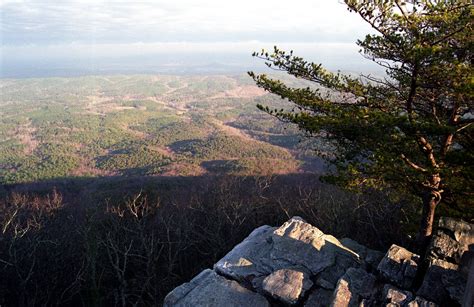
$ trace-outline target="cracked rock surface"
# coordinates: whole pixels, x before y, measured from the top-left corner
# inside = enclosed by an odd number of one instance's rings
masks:
[[[262,287],[264,292],[281,301],[288,304],[295,304],[302,298],[304,294],[313,284],[309,277],[309,275],[302,270],[288,269],[280,269],[267,276],[263,281]]]
[[[176,288],[165,297],[164,306],[236,306],[270,306],[266,298],[259,294],[251,291],[243,287],[235,281],[229,280],[219,275],[212,270],[206,269],[198,275],[190,282],[182,285]]]
[[[465,286],[468,271],[463,264],[469,256],[471,242],[473,242],[473,225],[452,219],[441,219],[439,228],[432,240],[426,262],[422,261],[419,256],[400,246],[392,245],[385,254],[368,248],[349,238],[338,239],[323,232],[299,217],[293,217],[280,227],[262,226],[256,229],[245,239],[214,265],[213,270],[206,269],[190,281],[176,288],[165,297],[164,306],[362,306],[459,306],[466,295],[466,291],[472,291]],[[427,267],[426,273],[422,267]],[[415,279],[421,280],[416,284]]]

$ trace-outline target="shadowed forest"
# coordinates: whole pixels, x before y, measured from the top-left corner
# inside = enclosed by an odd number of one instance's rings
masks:
[[[0,254],[2,273],[0,298],[2,305],[76,305],[80,306],[119,305],[151,305],[160,304],[165,295],[175,287],[191,278],[201,270],[212,265],[257,227],[263,224],[276,225],[295,215],[301,216],[322,229],[339,237],[350,237],[374,248],[383,248],[394,242],[404,245],[409,239],[403,235],[409,229],[414,208],[398,203],[394,203],[379,193],[354,195],[343,192],[333,186],[323,185],[311,173],[262,177],[214,176],[186,177],[143,177],[139,178],[67,179],[39,184],[21,184],[9,188],[8,194],[0,203],[1,225]]]

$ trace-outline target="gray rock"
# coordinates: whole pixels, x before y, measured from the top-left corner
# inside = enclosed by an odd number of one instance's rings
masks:
[[[345,254],[335,254],[335,263],[329,267],[325,269],[318,275],[315,283],[319,286],[328,289],[334,289],[339,279],[345,274],[348,269],[352,267],[356,268],[361,266],[359,261],[351,255]]]
[[[318,289],[313,290],[308,297],[304,305],[306,307],[324,307],[329,306],[329,305],[331,301],[333,291],[328,290],[320,288],[316,288]]]
[[[401,290],[392,285],[388,284],[386,284],[383,289],[382,294],[384,298],[385,303],[389,304],[393,304],[395,306],[403,306],[409,302],[413,301],[413,294],[410,292]]]
[[[364,270],[360,268],[349,268],[345,274],[339,280],[333,293],[331,306],[359,306],[359,304],[362,299],[371,297],[374,291],[374,286],[376,279],[374,275],[368,273]]]
[[[337,271],[338,274],[326,273],[333,276],[328,282],[328,286],[334,288],[336,282],[349,266],[349,262],[354,265],[360,262],[357,254],[344,246],[334,237],[323,233],[317,228],[307,223],[299,217],[294,217],[278,228],[274,228],[267,226],[263,226],[255,230],[241,243],[214,265],[214,269],[219,273],[250,286],[260,291],[263,278],[275,271],[281,269],[298,267],[307,271],[313,275],[317,274],[331,267],[336,266],[333,271]],[[336,267],[342,265],[342,269]]]
[[[443,217],[440,218],[437,231],[433,237],[428,250],[429,256],[458,264],[468,265],[469,258],[474,257],[474,225],[458,219]]]
[[[410,288],[416,275],[418,267],[419,256],[397,245],[392,245],[384,257],[378,265],[377,269],[384,278],[402,288],[406,289]]]
[[[376,277],[372,274],[371,274],[360,268],[349,268],[343,277],[350,282],[350,286],[353,292],[357,293],[359,295],[364,298],[369,298],[373,294]]]
[[[453,235],[455,240],[463,245],[469,245],[474,243],[474,225],[466,222],[460,219],[451,218],[447,217],[441,217],[438,224],[438,228],[450,231]]]
[[[353,251],[359,256],[359,259],[364,260],[367,265],[372,269],[376,269],[378,265],[382,259],[384,255],[382,252],[375,250],[370,249],[349,238],[344,238],[339,241],[344,245],[344,246]]]
[[[293,217],[279,228],[275,230],[272,237],[273,243],[273,248],[271,251],[271,258],[276,268],[283,268],[292,265],[302,266],[308,270],[314,275],[335,264],[337,254],[343,254],[357,259],[357,254],[342,245],[335,237],[325,234],[317,228],[307,223],[302,219],[298,217]]]
[[[437,307],[438,305],[432,302],[426,300],[420,297],[417,297],[406,305],[409,307]]]
[[[474,306],[474,257],[472,260],[471,258],[468,267],[468,272],[467,276],[468,280],[466,284],[466,290],[463,297],[463,302],[462,306]]]
[[[224,306],[270,306],[267,300],[261,295],[253,292],[243,287],[235,281],[228,280],[208,269],[203,271],[192,280],[176,288],[165,297],[163,306],[167,307],[170,306],[213,306],[217,307]]]
[[[302,298],[307,290],[310,289],[313,284],[307,273],[301,270],[287,269],[282,269],[274,272],[263,280],[262,287],[264,292],[285,303],[290,305],[295,304]]]
[[[378,265],[383,258],[385,254],[377,250],[367,249],[367,254],[365,258],[365,262],[369,265],[371,269],[376,270],[378,266]]]
[[[356,268],[361,267],[367,269],[375,269],[383,257],[383,253],[368,248],[349,238],[344,238],[339,241],[345,248],[349,249],[352,253],[340,253],[335,255],[335,263],[331,266],[327,268],[319,274],[316,280],[316,284],[327,289],[334,289],[338,281],[350,267]]]
[[[250,287],[251,286],[255,291],[259,292],[263,291],[262,286],[264,280],[268,275],[266,276],[257,276],[252,279]]]
[[[416,297],[410,291],[418,269],[419,256],[399,246],[392,245],[385,255],[346,238],[339,241],[335,237],[325,234],[299,217],[294,217],[279,227],[263,226],[254,230],[249,236],[213,266],[215,270],[205,270],[188,283],[179,286],[166,296],[163,306],[270,306],[264,295],[269,295],[286,305],[301,304],[309,291],[311,291],[303,306],[352,306],[367,307],[384,305],[392,306],[433,307],[439,304],[443,306],[459,305],[463,298],[469,302],[474,296],[471,291],[464,292],[470,262],[474,254],[474,233],[474,225],[454,219],[441,218],[436,234],[432,240],[427,254],[428,268]],[[371,273],[376,270],[379,274],[380,281]],[[317,287],[311,290],[313,280]],[[387,281],[396,285],[383,284]],[[474,271],[471,266],[471,278]]]
[[[428,249],[429,255],[435,258],[439,258],[445,260],[459,264],[461,262],[461,258],[465,250],[462,244],[461,244],[449,235],[441,230],[438,230],[431,240],[430,245]]]
[[[459,267],[457,265],[438,259],[431,259],[427,272],[424,277],[423,282],[416,294],[442,305],[448,305],[455,301],[461,304],[466,282],[466,280],[459,271]]]
[[[269,261],[270,253],[272,246],[271,236],[275,228],[268,226],[261,226],[253,231],[244,241],[237,245],[225,256],[214,265],[214,269],[219,273],[223,275],[244,283],[251,284],[256,277],[261,279],[272,272],[271,261]]]
[[[315,284],[322,288],[329,290],[333,290],[336,286],[337,282],[339,279],[337,279],[335,283],[334,283],[332,279],[333,275],[334,277],[338,276],[340,277],[346,272],[342,272],[342,274],[339,272],[335,273],[331,271],[328,271],[327,274],[321,275],[316,279]],[[329,281],[327,278],[328,276],[332,278]]]
[[[347,280],[341,278],[336,287],[333,294],[332,299],[330,306],[332,307],[347,306],[358,306],[359,296],[351,291],[349,283]]]

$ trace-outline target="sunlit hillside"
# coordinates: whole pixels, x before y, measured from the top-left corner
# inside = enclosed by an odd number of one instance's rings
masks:
[[[53,78],[16,80],[4,79],[0,81],[2,93],[0,100],[0,181],[4,183],[16,183],[68,177],[88,177],[122,175],[183,176],[214,174],[262,175],[321,170],[321,163],[311,154],[316,144],[313,138],[310,143],[297,129],[279,122],[255,108],[257,103],[271,103],[276,106],[286,107],[284,102],[256,87],[246,75],[232,76],[94,76],[74,78]]]

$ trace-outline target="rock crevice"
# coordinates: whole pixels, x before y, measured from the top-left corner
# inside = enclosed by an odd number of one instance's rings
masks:
[[[474,233],[473,225],[457,220],[442,218],[427,254],[426,263],[422,263],[419,256],[397,245],[392,245],[385,254],[368,248],[348,238],[338,239],[330,235],[325,234],[299,217],[294,217],[280,227],[262,226],[254,230],[249,236],[215,264],[213,270],[208,269],[202,272],[189,282],[176,288],[165,297],[164,306],[270,306],[275,305],[326,306],[453,306],[462,304],[463,297],[473,297],[465,293],[474,289],[466,289],[467,271],[466,265],[470,263]],[[420,266],[424,266],[428,268],[420,287],[415,289],[414,280]]]

